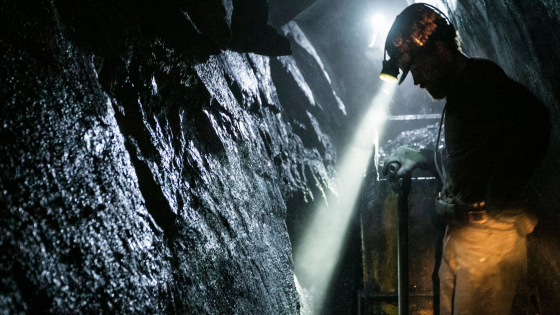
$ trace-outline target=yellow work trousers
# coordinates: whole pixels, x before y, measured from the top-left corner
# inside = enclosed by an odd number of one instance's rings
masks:
[[[526,273],[527,263],[526,235],[530,233],[538,221],[522,213],[513,215],[490,216],[486,223],[453,222],[448,225],[444,239],[442,261],[439,271],[440,285],[440,315],[509,315],[518,286]]]

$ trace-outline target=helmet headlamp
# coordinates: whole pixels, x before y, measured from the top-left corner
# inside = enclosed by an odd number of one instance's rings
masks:
[[[396,17],[387,37],[385,44],[383,67],[380,75],[380,79],[401,84],[407,76],[411,66],[411,62],[420,52],[424,50],[428,43],[437,40],[443,34],[455,33],[455,29],[445,14],[433,6],[423,3],[417,3],[408,7]],[[399,69],[403,71],[399,81],[398,79]],[[386,59],[388,53],[389,60]]]
[[[395,59],[391,59],[387,60],[386,59],[383,61],[383,65],[381,73],[379,77],[381,79],[385,81],[393,83],[398,83],[399,68],[398,64]]]

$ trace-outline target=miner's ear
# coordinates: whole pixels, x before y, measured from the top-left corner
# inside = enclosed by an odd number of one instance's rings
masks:
[[[450,55],[450,51],[446,43],[443,42],[438,40],[438,41],[435,42],[436,46],[436,50],[438,55],[441,56],[449,57]]]

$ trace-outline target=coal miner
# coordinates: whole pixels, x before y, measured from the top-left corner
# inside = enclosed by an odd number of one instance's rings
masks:
[[[440,288],[440,314],[509,314],[518,285],[526,272],[527,264],[526,237],[538,223],[532,211],[528,180],[535,167],[546,153],[551,130],[549,114],[543,104],[525,87],[509,78],[500,67],[491,61],[467,57],[461,52],[457,32],[446,16],[434,7],[424,4],[413,4],[398,15],[386,39],[385,50],[390,58],[384,61],[381,78],[396,80],[401,69],[401,83],[410,71],[415,84],[426,90],[433,99],[446,99],[442,117],[444,128],[445,149],[438,148],[441,134],[441,124],[435,150],[416,150],[400,147],[384,161],[383,173],[387,174],[389,165],[396,163],[400,167],[396,176],[401,177],[417,168],[431,171],[443,181],[443,187],[436,200],[436,209],[447,221],[441,266],[439,270]]]

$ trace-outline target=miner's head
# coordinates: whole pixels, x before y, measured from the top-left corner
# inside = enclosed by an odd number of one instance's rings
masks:
[[[461,54],[457,31],[442,12],[429,5],[418,3],[410,6],[397,16],[388,34],[385,45],[386,52],[391,59],[383,61],[383,70],[380,78],[388,78],[396,80],[400,68],[402,72],[399,84],[403,82],[410,70],[414,80],[414,84],[426,89],[433,99],[441,99],[445,97],[456,74],[455,55]]]

